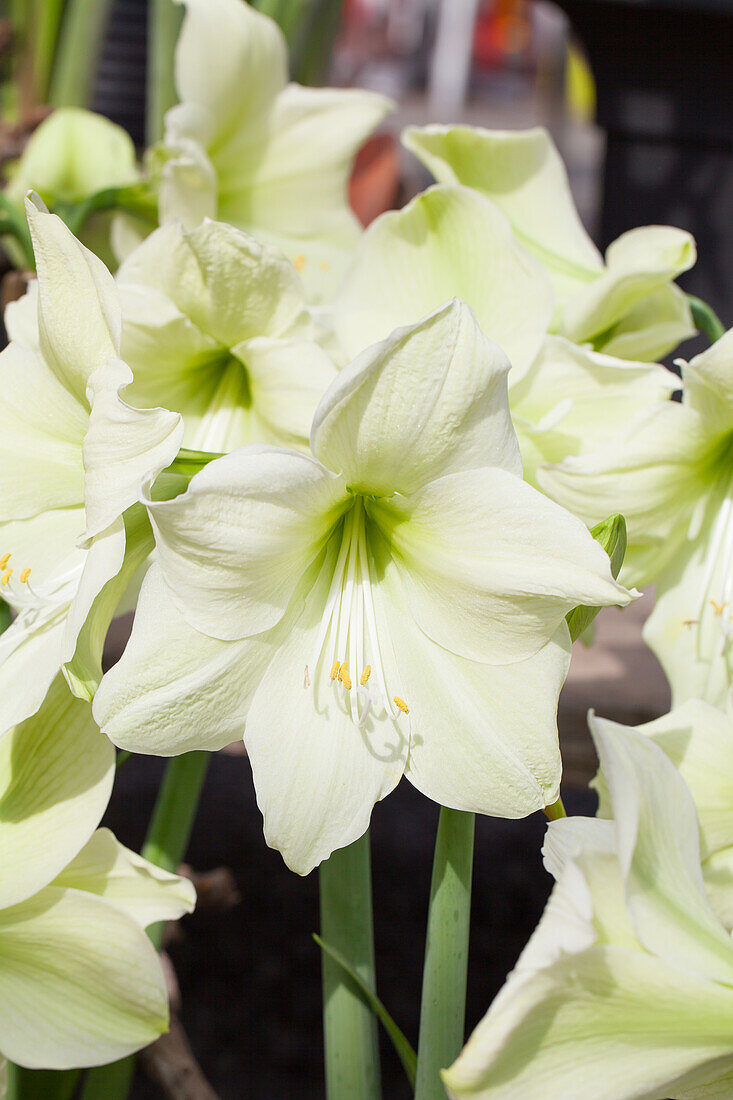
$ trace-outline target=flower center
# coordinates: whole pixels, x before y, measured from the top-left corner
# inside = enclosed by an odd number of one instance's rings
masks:
[[[329,681],[339,700],[359,727],[363,727],[371,713],[376,718],[388,717],[394,719],[409,712],[407,704],[399,695],[390,695],[384,665],[384,655],[378,632],[366,528],[366,515],[361,498],[357,497],[344,519],[340,546],[311,663],[305,668],[304,687],[309,688],[319,669],[328,670]]]
[[[703,656],[705,651],[710,652],[710,642],[724,656],[732,639],[733,623],[733,475],[726,489],[713,523],[705,556],[704,569],[699,590],[699,601],[694,618],[685,621],[685,625],[698,628],[697,637],[698,656]],[[711,637],[711,630],[719,635],[719,642]]]

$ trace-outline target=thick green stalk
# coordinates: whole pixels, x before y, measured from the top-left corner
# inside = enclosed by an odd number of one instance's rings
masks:
[[[174,871],[185,855],[194,822],[210,756],[209,752],[197,751],[170,758],[156,802],[142,853],[144,858],[168,871]],[[131,1056],[118,1062],[96,1068],[88,1072],[81,1100],[123,1100],[127,1097],[134,1070],[135,1058]],[[160,923],[149,928],[148,935],[156,947],[160,947],[164,925]]]
[[[50,85],[49,101],[55,106],[70,106],[89,107],[100,50],[106,28],[111,7],[111,0],[67,0],[64,11],[64,19],[59,37],[57,54]]]
[[[440,1077],[440,1070],[452,1064],[462,1048],[464,1041],[465,1011],[475,816],[471,813],[442,807],[440,813],[432,875],[422,993],[415,1100],[445,1100],[446,1093]]]
[[[381,1094],[377,1020],[358,987],[334,958],[324,953],[322,957],[324,1035],[326,1071],[327,1100],[379,1100]],[[344,849],[337,850],[320,868],[320,895],[321,937],[331,948],[340,953],[371,990],[376,991],[372,914],[370,841],[368,833]]]
[[[41,103],[46,102],[64,6],[64,0],[42,0],[34,5],[33,52],[33,73],[35,93]]]
[[[146,101],[146,138],[149,145],[159,140],[163,135],[165,112],[178,102],[175,85],[174,66],[174,54],[183,16],[183,7],[172,0],[149,0],[148,17],[148,55]]]

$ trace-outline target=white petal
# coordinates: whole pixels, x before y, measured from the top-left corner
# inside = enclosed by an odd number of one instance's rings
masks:
[[[192,625],[220,639],[242,638],[265,630],[279,622],[302,575],[321,550],[347,500],[342,481],[316,462],[298,453],[262,447],[243,448],[209,464],[190,481],[187,492],[172,501],[148,502],[162,572],[177,607]]]
[[[312,667],[306,676],[306,665],[313,659],[334,565],[332,546],[299,616],[288,631],[278,630],[281,642],[252,700],[244,736],[252,767],[259,808],[263,814],[266,842],[281,852],[288,867],[300,874],[307,874],[336,849],[344,847],[362,835],[368,827],[373,805],[395,787],[403,773],[408,744],[404,722],[370,719],[359,729],[338,693],[339,685],[329,679],[328,670]]]
[[[388,623],[397,666],[394,689],[409,707],[410,751],[406,775],[417,788],[441,805],[509,818],[524,816],[557,800],[561,766],[557,735],[557,701],[569,664],[570,644],[565,627],[535,657],[509,665],[486,665],[460,658],[435,644],[419,629],[411,614],[394,566],[387,563],[380,571],[378,610]],[[512,708],[505,705],[508,698],[513,700]]]
[[[79,242],[57,216],[44,211],[28,198],[26,208],[37,266],[40,346],[44,357],[63,385],[81,402],[86,402],[86,387],[91,375],[102,363],[119,354],[121,326],[120,307],[113,279],[103,263]]]
[[[431,639],[460,656],[502,665],[533,656],[552,638],[568,611],[580,603],[590,606],[626,605],[633,597],[612,579],[608,558],[580,521],[510,473],[497,469],[481,469],[446,475],[408,498],[368,502],[367,508],[389,542],[415,620]]]
[[[0,908],[22,901],[50,882],[89,839],[107,806],[114,776],[114,749],[93,723],[90,707],[72,696],[60,675],[53,683],[40,712],[0,738],[0,847],[3,853],[2,874],[0,881]]]
[[[733,429],[733,383],[731,379],[733,359],[733,330],[731,330],[683,367],[683,379],[684,401],[699,412],[705,419],[711,434],[721,434]]]
[[[88,390],[91,407],[89,423],[83,446],[85,476],[85,501],[87,520],[87,539],[102,532],[139,498],[142,482],[155,476],[173,461],[180,447],[183,433],[183,423],[180,415],[162,408],[138,410],[123,401],[120,394],[133,378],[128,366],[118,359],[110,359],[100,366],[89,379]]]
[[[112,904],[90,894],[49,886],[27,901],[0,912],[0,1029],[2,1052],[11,1060],[28,1067],[59,1069],[112,1062],[145,1046],[167,1029],[168,1017],[165,983],[155,948],[134,919]]]
[[[105,675],[94,699],[94,715],[106,735],[119,747],[142,753],[167,756],[198,749],[215,750],[242,738],[249,702],[273,654],[273,644],[267,636],[230,642],[210,638],[190,627],[173,602],[158,565],[154,563],[143,580],[131,637],[121,659]]]
[[[407,128],[402,140],[427,166],[440,182],[465,184],[487,195],[504,211],[519,239],[538,256],[554,277],[559,287],[584,281],[603,268],[601,258],[581,223],[572,198],[564,165],[547,131],[539,127],[518,132],[486,130],[467,126],[442,127],[433,125],[422,128]]]
[[[260,337],[248,341],[237,349],[237,355],[245,362],[260,438],[251,442],[270,442],[307,450],[311,427],[316,409],[325,392],[336,376],[336,368],[332,360],[315,342],[285,339],[277,340]]]
[[[3,472],[3,519],[26,518],[54,508],[61,508],[81,503],[83,496],[82,442],[88,419],[86,407],[65,388],[37,351],[12,342],[0,355],[0,385],[3,391],[0,406],[0,456]]]
[[[56,878],[52,885],[98,895],[122,909],[144,929],[156,921],[177,919],[194,908],[196,896],[192,883],[188,879],[166,872],[120,844],[109,830],[105,828],[97,830],[83,848]]]
[[[518,474],[521,470],[517,444],[509,414],[506,390],[508,363],[502,351],[483,335],[470,308],[455,300],[413,326],[395,331],[389,339],[366,351],[340,373],[323,398],[313,420],[311,451],[329,468],[340,471],[348,484],[376,494],[408,493],[443,473],[488,465],[499,466]]]
[[[505,351],[512,365],[510,385],[519,381],[535,356],[553,315],[553,292],[542,266],[518,244],[503,213],[492,203],[474,191],[459,187],[435,187],[418,196],[404,209],[382,215],[365,231],[335,309],[335,330],[345,350],[352,357],[399,326],[415,322],[453,297],[466,302],[474,311],[482,332]]]
[[[646,226],[625,233],[610,245],[606,254],[607,267],[604,274],[591,283],[568,303],[563,313],[562,332],[575,342],[582,342],[608,330],[612,325],[627,314],[641,301],[667,284],[679,274],[693,266],[696,256],[694,240],[689,233],[672,227],[658,226]]]
[[[216,146],[223,143],[239,130],[258,123],[286,82],[287,60],[285,41],[276,23],[239,0],[185,0],[186,11],[175,54],[176,86],[182,105],[195,104],[201,114],[196,128],[180,108],[173,108],[166,118],[166,138],[181,131],[205,144]]]
[[[682,777],[660,748],[646,737],[626,727],[611,726],[591,717],[590,725],[609,792],[616,829],[619,861],[626,885],[627,907],[643,946],[673,967],[693,975],[731,984],[733,977],[733,950],[728,936],[711,909],[703,884],[697,818],[693,799]]]
[[[696,331],[687,297],[676,284],[670,283],[645,297],[604,334],[596,339],[596,346],[606,354],[629,360],[637,359],[648,362],[661,359],[678,346],[681,342],[694,336]]]

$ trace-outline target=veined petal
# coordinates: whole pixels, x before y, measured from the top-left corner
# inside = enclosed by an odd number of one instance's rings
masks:
[[[165,152],[166,158],[160,170],[159,203],[159,220],[161,225],[178,219],[186,229],[193,229],[205,219],[217,217],[218,182],[215,170],[204,149],[195,139],[183,137],[175,137],[171,134],[167,139]],[[208,129],[208,122],[202,123],[202,111],[196,109],[194,105],[180,104],[168,113],[167,118],[169,122],[175,111],[177,129],[184,131],[189,129],[195,132]],[[142,243],[137,237],[133,237],[134,246]]]
[[[525,377],[510,389],[510,404],[518,435],[527,480],[533,480],[528,474],[542,461],[556,463],[570,456],[599,450],[609,445],[614,436],[623,430],[641,406],[667,400],[680,384],[676,376],[658,364],[625,361],[578,346],[561,337],[548,336]],[[527,435],[536,451],[527,447]]]
[[[701,872],[698,824],[694,801],[680,773],[656,744],[636,731],[618,725],[610,727],[591,716],[590,727],[599,755],[604,779],[607,784],[616,828],[618,857],[625,883],[628,910],[641,944],[675,969],[716,982],[733,984],[733,950],[730,939],[710,907]]]
[[[221,348],[231,348],[245,340],[258,336],[280,337],[304,314],[305,296],[297,272],[281,253],[274,248],[263,245],[231,225],[208,220],[188,232],[177,222],[164,225],[151,234],[121,266],[117,279],[122,286],[150,288],[165,295],[186,318]],[[125,327],[132,325],[132,334],[124,333],[125,346],[145,335],[150,326],[157,328],[155,317],[146,306],[145,294],[123,298]]]
[[[703,352],[684,365],[682,369],[684,401],[704,417],[712,435],[733,430],[733,328]]]
[[[188,879],[166,872],[120,844],[107,828],[97,830],[81,850],[56,878],[52,886],[73,889],[100,896],[122,909],[144,929],[155,921],[176,919],[194,909],[196,895],[193,885]]]
[[[285,339],[276,340],[263,336],[246,341],[235,350],[245,364],[256,418],[258,435],[261,440],[307,450],[313,417],[322,397],[337,375],[336,367],[328,355],[313,341]]]
[[[212,462],[193,477],[186,492],[174,500],[160,502],[146,501],[155,533],[159,563],[176,605],[192,626],[222,640],[242,638],[267,630],[280,620],[301,577],[319,553],[348,502],[343,480],[306,456],[273,448],[249,446]]]
[[[0,911],[0,1032],[3,1053],[14,1062],[33,1068],[63,1069],[83,1065],[105,1064],[123,1057],[149,1043],[167,1029],[168,1015],[165,982],[155,949],[137,922],[121,909],[99,897],[79,891],[49,886],[24,902]]]
[[[199,109],[200,117],[194,127],[190,114],[175,106],[166,117],[167,136],[181,132],[210,147],[220,146],[239,130],[258,123],[287,81],[287,50],[282,32],[273,20],[238,0],[184,0],[186,11],[175,54],[175,75],[177,91],[183,108],[192,103]]]
[[[403,143],[419,157],[441,183],[458,183],[471,187],[492,199],[508,217],[518,238],[539,258],[552,274],[559,288],[588,281],[602,270],[602,259],[580,221],[571,194],[564,165],[547,131],[539,127],[522,131],[491,131],[476,127],[431,125],[423,128],[410,127],[403,134]]]
[[[503,352],[484,336],[470,308],[455,300],[415,325],[395,331],[389,339],[364,352],[337,377],[321,401],[314,418],[311,439],[312,453],[331,469],[340,471],[348,484],[376,494],[408,493],[443,473],[483,466],[499,466],[518,474],[522,473],[515,433],[510,420],[505,381],[509,365]]]
[[[169,756],[196,749],[216,750],[241,738],[251,698],[276,649],[277,640],[267,634],[232,642],[212,638],[190,627],[176,607],[157,563],[152,565],[142,584],[132,635],[120,660],[105,674],[94,698],[93,712],[105,735],[120,747],[141,753]]]
[[[28,283],[24,294],[19,299],[7,303],[3,316],[3,322],[5,326],[9,342],[19,343],[40,353],[38,325],[38,282],[36,278],[32,278]]]
[[[558,466],[538,469],[537,478],[543,491],[592,525],[615,512],[623,513],[628,524],[629,544],[623,575],[631,583],[643,585],[653,582],[678,552],[686,537],[693,513],[709,490],[708,467],[713,444],[701,417],[691,409],[674,402],[661,402],[640,412],[622,433],[604,449],[591,454],[568,459]]]
[[[362,726],[353,720],[351,695],[359,690],[356,685],[342,688],[329,673],[331,662],[323,659],[319,649],[324,613],[335,564],[335,548],[332,544],[295,621],[287,631],[279,628],[280,645],[268,667],[252,700],[244,735],[268,844],[281,852],[288,867],[300,874],[307,874],[335,850],[351,843],[367,830],[374,803],[388,795],[403,775],[408,746],[408,728],[402,717],[378,719],[368,711]],[[387,635],[380,631],[381,659],[392,671],[393,659]]]
[[[462,187],[434,187],[418,196],[404,209],[383,214],[365,231],[335,309],[335,330],[349,358],[406,323],[414,323],[452,298],[459,298],[471,307],[484,334],[505,351],[511,363],[510,385],[516,384],[534,359],[553,316],[553,294],[551,284],[540,264],[517,241],[506,218],[496,206],[478,193]]]
[[[87,422],[86,407],[65,388],[37,351],[12,342],[0,355],[0,385],[3,391],[0,406],[0,456],[3,472],[3,519],[22,519],[53,509],[79,504],[83,498],[83,471],[81,446]]]
[[[180,448],[183,432],[181,415],[162,408],[139,410],[122,401],[120,394],[133,378],[129,367],[119,359],[110,359],[102,364],[89,379],[88,388],[91,410],[88,427],[83,446],[85,477],[86,537],[90,538],[102,532],[139,498],[142,482],[155,476],[173,461]]]
[[[63,643],[68,602],[62,601],[57,605],[39,606],[25,615],[19,615],[0,637],[0,731],[5,731],[36,714],[62,665]]]
[[[38,277],[38,314],[40,345],[43,356],[60,381],[83,405],[87,404],[86,387],[93,372],[103,363],[119,354],[121,331],[120,307],[113,279],[104,264],[78,241],[58,216],[49,213],[28,198],[26,210],[35,253]]]
[[[503,665],[533,656],[552,638],[568,611],[577,605],[627,605],[634,596],[612,579],[608,557],[577,518],[505,470],[484,468],[445,475],[407,498],[368,502],[368,511],[387,539],[416,622],[432,640],[461,657]]]
[[[671,1095],[688,1100],[700,1095],[686,1089],[713,1077],[723,1078],[733,1071],[730,1032],[733,1021],[733,997],[731,990],[669,966],[643,952],[612,946],[596,946],[577,954],[561,955],[553,965],[533,972],[513,974],[455,1063],[442,1075],[451,1099],[461,1100],[525,1100],[547,1096],[591,1097],[597,1100],[663,1100]],[[724,1098],[726,1092],[704,1094]]]
[[[129,509],[104,532],[92,539],[77,590],[66,617],[63,646],[64,673],[74,693],[81,698],[92,699],[102,677],[102,655],[108,629],[128,585],[154,548],[154,541],[147,515],[142,505],[138,504]]]
[[[554,638],[532,658],[509,665],[488,665],[460,658],[431,641],[415,623],[394,565],[386,559],[381,565],[377,610],[387,623],[397,665],[395,687],[409,708],[410,752],[405,775],[423,793],[442,805],[509,818],[524,816],[557,800],[561,763],[557,737],[557,700],[569,666],[570,646],[566,627],[561,627]],[[511,709],[506,706],[507,698],[514,700]]]
[[[90,838],[107,806],[114,778],[114,750],[94,724],[90,707],[72,696],[61,676],[57,676],[39,712],[0,738],[0,847],[3,853],[3,873],[0,882],[0,909],[21,902],[49,883]]]
[[[643,298],[614,325],[595,341],[596,347],[606,354],[629,360],[655,361],[663,358],[683,341],[695,335],[696,331],[687,297],[675,283],[669,283]]]
[[[219,217],[279,246],[300,270],[311,300],[332,300],[359,235],[359,224],[347,205],[347,186],[353,158],[363,142],[394,105],[386,97],[359,89],[307,88],[290,83],[277,97],[264,124],[266,133],[258,136],[240,126],[237,137],[215,153],[209,152],[219,177]]]
[[[606,254],[607,267],[602,275],[576,294],[566,306],[562,318],[562,332],[572,340],[579,343],[604,333],[647,296],[657,291],[695,263],[696,257],[695,242],[690,234],[674,227],[658,226],[647,226],[628,231],[610,245]]]

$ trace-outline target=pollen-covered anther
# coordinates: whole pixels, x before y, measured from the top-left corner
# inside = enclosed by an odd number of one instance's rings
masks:
[[[293,260],[293,264],[298,272],[302,272],[306,265],[307,259],[305,255],[299,253],[295,256]]]
[[[721,615],[727,605],[727,603],[718,604],[715,600],[711,599],[708,601],[713,608],[716,614]]]
[[[0,579],[0,583],[3,587],[8,584],[13,573],[13,569],[6,569],[3,573]]]
[[[348,661],[344,661],[341,665],[338,672],[338,679],[348,691],[352,689],[352,683],[348,668]]]
[[[362,673],[360,678],[360,682],[361,686],[365,686],[370,678],[371,672],[371,665],[366,665]]]
[[[20,574],[19,579],[21,583],[26,583],[29,579],[31,572],[30,567],[25,567]]]
[[[331,681],[335,681],[339,673],[340,666],[341,664],[339,660],[335,660],[331,668],[330,675]]]
[[[395,695],[393,696],[393,700],[399,711],[405,714],[409,714],[409,709],[407,705],[403,699]]]
[[[7,551],[0,559],[0,570],[4,571],[7,569],[8,563],[11,557],[11,553]]]

